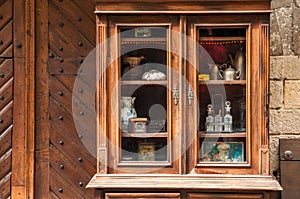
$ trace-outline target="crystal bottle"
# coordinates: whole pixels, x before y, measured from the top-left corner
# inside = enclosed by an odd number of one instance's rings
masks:
[[[233,119],[231,114],[230,113],[230,109],[231,109],[230,105],[231,105],[230,101],[226,101],[225,105],[225,109],[224,124],[224,132],[231,132],[233,131],[232,122],[233,124]]]
[[[212,132],[214,131],[214,127],[213,122],[214,124],[213,109],[213,105],[210,104],[206,107],[208,108],[207,112],[208,110],[208,114],[206,118],[206,132]]]
[[[217,114],[215,117],[215,132],[222,132],[223,130],[223,123],[222,110],[219,110],[218,116]]]

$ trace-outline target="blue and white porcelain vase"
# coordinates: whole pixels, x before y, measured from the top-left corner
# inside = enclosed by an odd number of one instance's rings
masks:
[[[129,119],[132,118],[136,118],[137,116],[136,110],[135,109],[133,105],[136,98],[134,97],[126,97],[122,96],[121,99],[121,116],[120,116],[122,132],[128,132]]]

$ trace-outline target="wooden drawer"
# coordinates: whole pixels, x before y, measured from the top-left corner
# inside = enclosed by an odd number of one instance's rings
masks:
[[[223,193],[225,194],[204,193],[188,193],[188,199],[263,199],[263,195],[261,194],[237,194],[233,193],[231,194]]]
[[[106,199],[179,199],[180,197],[180,193],[106,193],[105,196]]]

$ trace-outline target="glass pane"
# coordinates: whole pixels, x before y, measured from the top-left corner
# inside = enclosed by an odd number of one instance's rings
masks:
[[[120,27],[120,73],[121,81],[120,102],[121,146],[122,151],[120,160],[124,163],[132,163],[136,162],[140,163],[151,164],[161,161],[165,162],[169,160],[168,152],[169,150],[167,146],[169,136],[168,132],[167,117],[168,106],[167,102],[168,94],[167,84],[168,80],[167,59],[167,28],[163,27],[141,27],[135,26],[133,27]]]
[[[247,27],[200,27],[198,30],[199,45],[198,49],[199,55],[199,72],[198,81],[199,79],[198,91],[200,115],[199,120],[199,163],[237,163],[246,162],[247,158],[246,147],[247,142],[246,121],[246,97],[247,89],[246,82],[247,77],[246,68],[246,37]]]

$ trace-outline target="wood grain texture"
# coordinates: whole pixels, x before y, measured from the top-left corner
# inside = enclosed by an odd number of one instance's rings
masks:
[[[48,83],[47,87],[49,104],[45,107],[49,112],[49,139],[50,143],[49,148],[50,177],[49,184],[50,189],[49,196],[52,198],[92,198],[94,194],[94,190],[90,190],[84,189],[86,185],[96,171],[96,134],[95,136],[96,123],[93,105],[96,101],[91,97],[95,95],[95,72],[89,73],[84,70],[79,70],[81,65],[89,54],[95,47],[95,18],[94,13],[88,12],[94,9],[95,4],[92,0],[88,1],[71,1],[73,2],[54,0],[50,0],[48,6],[49,20],[48,31],[49,35],[48,42],[49,42],[47,71],[48,75]],[[89,68],[96,70],[92,62]],[[73,87],[76,81],[77,87]],[[73,174],[78,172],[78,176]]]
[[[108,199],[136,199],[140,198],[153,199],[157,198],[166,199],[179,199],[180,197],[180,193],[106,193],[105,196]]]
[[[34,1],[30,0],[14,1],[13,8],[13,17],[14,21],[12,29],[13,29],[13,34],[14,74],[14,87],[13,91],[14,95],[13,107],[14,107],[13,117],[14,119],[13,132],[18,132],[18,134],[13,134],[12,141],[12,147],[13,151],[12,160],[12,178],[11,182],[12,192],[12,198],[27,197],[33,197],[34,177],[34,117],[34,91],[34,62],[35,56],[34,45]]]
[[[275,179],[269,176],[267,177],[260,176],[242,175],[198,175],[200,176],[194,175],[185,176],[181,175],[142,175],[144,176],[138,175],[104,175],[96,174],[88,185],[89,188],[116,189],[141,189],[147,187],[147,189],[176,189],[174,190],[192,189],[204,192],[205,191],[240,191],[254,191],[275,190],[279,191],[282,190]]]
[[[35,198],[49,198],[50,169],[49,156],[49,138],[50,140],[49,129],[50,124],[49,121],[49,113],[48,109],[49,101],[49,77],[47,72],[48,52],[48,43],[49,45],[48,36],[48,0],[41,0],[36,2],[36,61],[36,74],[35,78],[36,86],[36,111],[36,119],[35,123],[36,127],[36,132],[35,139],[36,137],[35,150]]]
[[[97,1],[96,13],[121,13],[125,14],[134,13],[151,13],[156,14],[161,13],[186,14],[190,14],[223,13],[239,13],[270,12],[270,1],[261,1],[258,4],[257,1],[246,0],[244,1],[240,0],[232,1],[223,1],[225,0],[217,1],[165,1],[149,0],[141,2],[139,1],[128,1],[126,2],[122,1],[117,0],[113,1]]]
[[[281,184],[283,188],[282,197],[282,199],[299,198],[300,196],[300,189],[299,185],[300,181],[298,175],[295,175],[295,171],[296,171],[299,169],[300,165],[300,161],[280,161],[281,175]]]
[[[285,161],[284,154],[287,151],[291,151],[292,153],[292,158],[289,160],[300,161],[300,146],[299,148],[300,139],[280,139],[280,159]]]
[[[235,193],[229,194],[208,194],[194,193],[190,193],[192,194],[188,194],[188,199],[263,199],[263,194],[233,194]]]
[[[2,17],[0,21],[0,87],[0,121],[1,119],[0,128],[0,198],[9,198],[11,195],[11,186],[12,164],[12,146],[13,112],[13,81],[14,83],[13,74],[13,61],[12,57],[13,27],[13,20],[12,0],[4,0],[0,2],[0,13]]]

